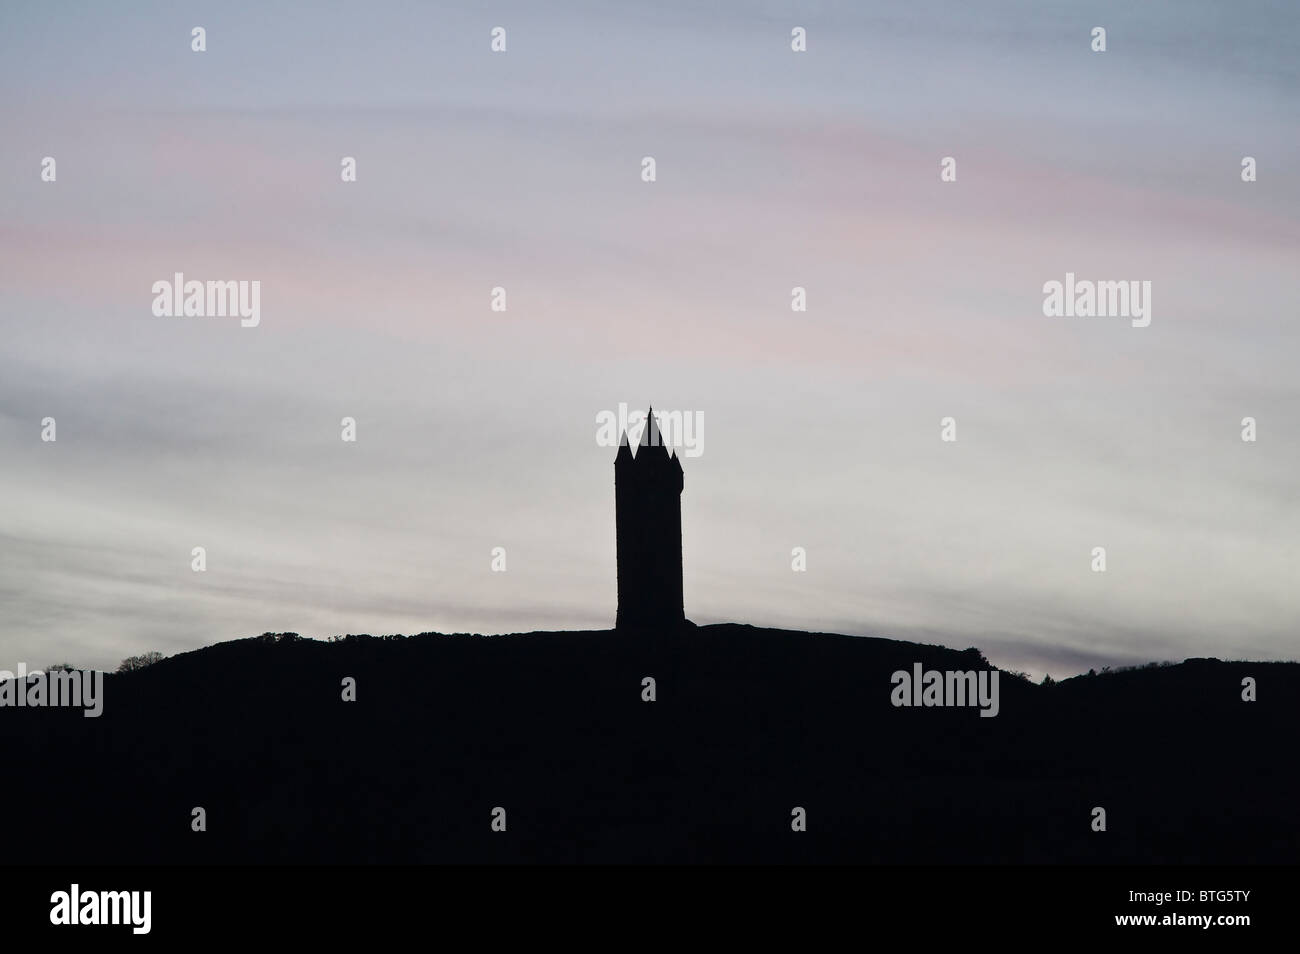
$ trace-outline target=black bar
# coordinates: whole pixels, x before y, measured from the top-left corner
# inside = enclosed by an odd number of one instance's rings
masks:
[[[1033,938],[1131,935],[1136,939],[1210,937],[1227,941],[1290,934],[1297,870],[1293,867],[807,867],[803,866],[583,867],[520,866],[246,867],[66,867],[9,868],[0,917],[7,938],[55,939],[76,933],[77,940],[145,943],[250,939],[260,936],[330,944],[416,936],[450,944],[454,937],[497,943],[505,934],[525,941],[604,934],[609,943],[630,943],[642,936],[690,938],[702,930],[763,942],[788,934],[791,939],[830,938],[832,930],[863,939],[901,934],[928,943],[937,938],[984,938],[996,944]],[[52,895],[75,884],[81,892],[150,891],[149,932],[135,935],[132,925],[52,925]],[[1189,924],[1180,917],[1245,918],[1247,923]],[[1119,924],[1119,917],[1154,916],[1153,924]]]

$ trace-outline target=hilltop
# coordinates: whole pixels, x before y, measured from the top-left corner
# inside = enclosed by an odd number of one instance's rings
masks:
[[[94,863],[571,862],[934,862],[1293,863],[1300,853],[1294,738],[1300,664],[1199,661],[1036,684],[999,672],[999,715],[981,719],[978,708],[904,708],[891,705],[891,673],[902,669],[993,670],[980,653],[892,640],[722,625],[693,627],[651,638],[613,631],[545,632],[511,635],[351,636],[324,643],[284,633],[222,643],[105,678],[103,716],[88,720],[76,709],[0,709],[0,741],[10,767],[0,798],[5,817],[23,826],[48,860]],[[1258,702],[1242,702],[1240,681],[1248,675],[1258,683]],[[1093,807],[1106,808],[1107,832],[1091,831]],[[206,810],[207,832],[190,831],[193,807]],[[507,831],[490,830],[495,807],[506,808]],[[791,831],[793,808],[806,810],[807,831]],[[342,701],[344,678],[355,679],[356,702]],[[643,702],[647,675],[655,679],[655,702]]]

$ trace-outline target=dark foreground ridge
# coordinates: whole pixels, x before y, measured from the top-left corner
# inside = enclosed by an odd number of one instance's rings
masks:
[[[504,636],[351,637],[330,643],[272,635],[223,643],[105,679],[103,716],[87,720],[78,709],[1,709],[0,740],[7,764],[0,805],[29,861],[82,863],[361,862],[922,862],[1293,863],[1300,853],[1295,735],[1300,664],[1200,661],[1035,685],[1001,672],[998,716],[980,718],[979,708],[902,708],[890,704],[893,671],[989,669],[979,653],[895,641],[724,625],[686,627],[669,633],[557,632]],[[1241,701],[1245,676],[1258,683],[1258,702]],[[195,806],[206,810],[207,831],[190,830]],[[1105,808],[1107,831],[1092,831],[1093,808]],[[645,676],[656,679],[656,702],[642,702]],[[344,677],[356,679],[356,702],[342,701]],[[807,831],[792,831],[794,808],[806,810]],[[506,832],[491,830],[496,807],[506,809]]]

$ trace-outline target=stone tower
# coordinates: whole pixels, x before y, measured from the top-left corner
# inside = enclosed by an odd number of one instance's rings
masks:
[[[618,605],[616,629],[657,629],[680,626],[684,620],[681,519],[680,497],[685,483],[682,468],[674,450],[671,456],[665,447],[651,407],[635,457],[624,433],[615,459],[615,479]]]

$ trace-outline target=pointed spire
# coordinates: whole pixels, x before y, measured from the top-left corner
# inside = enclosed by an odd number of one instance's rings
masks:
[[[657,434],[657,426],[654,421],[653,409],[651,405],[647,411],[645,427],[644,425],[639,442],[639,449],[650,446],[652,442],[652,429]]]
[[[649,407],[647,414],[647,420],[640,439],[637,458],[639,460],[652,457],[657,460],[667,461],[668,453],[659,426],[653,412],[653,408]]]
[[[619,448],[616,454],[616,464],[632,461],[633,457],[629,444],[627,432],[623,430],[620,441]]]

